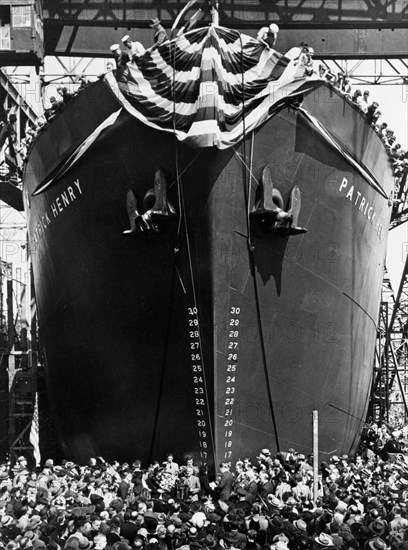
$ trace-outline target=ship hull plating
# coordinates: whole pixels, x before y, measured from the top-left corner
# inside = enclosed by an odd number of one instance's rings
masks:
[[[361,173],[312,129],[301,112],[286,107],[236,147],[221,151],[215,148],[193,149],[176,142],[173,135],[148,128],[124,112],[74,166],[39,195],[31,195],[44,175],[29,161],[25,181],[33,266],[41,339],[45,352],[48,389],[57,428],[67,456],[83,461],[92,456],[120,459],[141,458],[145,463],[172,450],[180,459],[188,453],[210,464],[256,454],[262,446],[281,451],[292,447],[305,454],[312,451],[312,411],[318,411],[320,458],[355,450],[368,406],[389,212],[388,200],[369,185]],[[355,138],[354,151],[390,192],[392,180],[379,139],[357,111],[323,86],[320,101],[306,97],[304,105],[344,140],[348,131]],[[291,236],[267,232],[250,214],[256,206],[263,169],[268,165],[285,207],[295,184],[301,191],[299,223],[307,232]],[[168,199],[177,214],[163,233],[136,232],[131,236],[122,234],[131,227],[125,203],[130,188],[141,211],[144,197],[153,188],[156,169],[161,168],[168,184]]]

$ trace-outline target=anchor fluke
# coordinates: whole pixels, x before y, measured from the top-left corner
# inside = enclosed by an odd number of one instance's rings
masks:
[[[291,217],[290,230],[290,234],[294,234],[303,233],[307,232],[307,229],[298,226],[298,220],[301,207],[301,193],[299,188],[296,184],[292,190],[290,196],[288,213]]]
[[[167,184],[165,176],[162,170],[158,168],[155,173],[154,184],[154,188],[147,191],[143,200],[143,213],[138,212],[137,199],[132,189],[128,189],[126,200],[126,206],[130,223],[130,229],[122,232],[126,236],[134,236],[140,233],[159,234],[165,233],[175,221],[177,217],[174,207],[167,201]]]
[[[294,235],[306,232],[307,230],[298,226],[298,221],[301,205],[301,194],[298,186],[294,186],[291,192],[288,207],[285,211],[281,193],[274,186],[271,169],[268,164],[263,171],[259,189],[259,199],[254,209],[250,214],[250,218],[263,233],[276,233],[282,235]]]

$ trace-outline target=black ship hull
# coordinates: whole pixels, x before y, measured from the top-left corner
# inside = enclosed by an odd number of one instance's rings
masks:
[[[319,458],[355,451],[368,406],[390,207],[387,197],[391,192],[392,176],[380,140],[355,108],[324,84],[304,96],[303,106],[341,143],[350,149],[361,170],[316,130],[302,110],[286,106],[236,146],[222,151],[214,147],[195,149],[178,142],[173,135],[147,127],[124,111],[77,162],[40,193],[32,194],[82,140],[71,114],[88,112],[84,126],[97,123],[117,108],[104,83],[98,83],[73,101],[37,141],[30,156],[25,175],[26,201],[41,341],[45,352],[49,394],[57,427],[66,455],[81,461],[101,455],[108,459],[142,459],[144,464],[172,450],[179,459],[188,454],[210,464],[255,454],[262,446],[274,451],[292,448],[306,454],[312,451],[312,412],[319,411]],[[299,223],[308,232],[291,235],[267,231],[252,212],[256,209],[264,166],[270,167],[274,185],[287,205],[295,184],[301,192]],[[167,178],[167,197],[176,214],[163,232],[122,233],[130,228],[126,206],[129,188],[140,206],[148,203],[158,167]],[[93,95],[99,97],[102,113],[89,113]],[[365,170],[382,184],[382,194],[367,181]]]

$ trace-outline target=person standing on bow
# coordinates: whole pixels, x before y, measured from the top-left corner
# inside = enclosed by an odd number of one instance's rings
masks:
[[[129,35],[125,35],[121,40],[124,47],[129,56],[130,60],[133,60],[134,57],[138,57],[144,54],[145,53],[145,49],[143,45],[139,42],[137,41],[132,41],[131,37]]]

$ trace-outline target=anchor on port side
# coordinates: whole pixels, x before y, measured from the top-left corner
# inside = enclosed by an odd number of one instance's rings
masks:
[[[122,232],[125,235],[135,236],[141,233],[150,234],[162,234],[168,231],[173,225],[177,218],[175,210],[171,203],[167,201],[167,184],[165,176],[162,170],[158,168],[155,173],[154,184],[154,188],[148,190],[143,199],[143,204],[142,213],[139,212],[137,199],[132,189],[128,189],[126,200],[126,206],[130,224],[130,229]]]
[[[299,187],[296,185],[292,188],[287,208],[285,211],[281,193],[274,186],[270,166],[267,165],[263,171],[259,189],[259,198],[250,214],[250,219],[260,231],[264,234],[278,234],[283,236],[290,235],[295,235],[307,232],[307,229],[298,226],[298,219],[301,207],[301,195]]]

